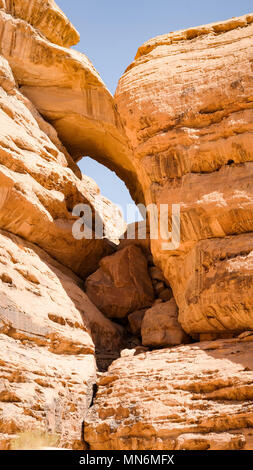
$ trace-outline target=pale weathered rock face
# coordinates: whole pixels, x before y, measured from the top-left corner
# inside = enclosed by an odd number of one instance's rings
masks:
[[[81,433],[83,418],[91,402],[96,374],[95,348],[101,351],[117,353],[122,343],[122,328],[109,321],[91,302],[83,290],[83,281],[74,272],[84,277],[95,270],[101,257],[114,251],[113,244],[106,239],[96,240],[75,239],[71,230],[79,217],[71,215],[76,204],[87,204],[93,219],[98,218],[105,236],[116,242],[126,227],[119,213],[109,201],[103,197],[94,181],[82,174],[59,139],[56,130],[42,118],[32,103],[20,91],[7,60],[0,55],[0,229],[0,258],[0,449],[7,449],[15,436],[25,430],[36,430],[59,435],[60,445],[70,448],[84,448]],[[33,21],[39,2],[29,2],[30,10],[25,10],[25,2],[9,2],[6,7],[16,9],[11,12],[17,15],[20,7],[25,15],[29,13]],[[18,41],[21,48],[29,25],[19,20],[13,20],[22,25]],[[62,40],[67,41],[67,22],[65,32],[57,27],[54,32],[62,36]],[[54,23],[53,13],[49,11],[48,16],[44,15],[45,23],[50,18]],[[8,21],[1,26],[7,32]],[[42,36],[34,30],[34,34],[43,40]],[[12,17],[1,12],[11,22]],[[3,39],[1,47],[7,46]],[[68,36],[71,41],[71,28]]]
[[[3,7],[6,12],[17,18],[23,19],[32,25],[38,30],[50,41],[61,46],[69,47],[78,43],[80,38],[79,34],[64,14],[56,4],[54,0],[4,0],[2,7]]]
[[[95,357],[91,354],[69,355],[55,355],[47,349],[35,344],[30,345],[8,336],[0,334],[0,343],[1,347],[0,358],[1,365],[0,404],[0,449],[4,450],[9,448],[13,439],[21,432],[29,430],[32,439],[33,430],[40,429],[48,433],[59,434],[61,445],[67,448],[82,449],[84,445],[80,437],[81,433],[83,417],[86,413],[92,398],[92,387],[96,373]]]
[[[252,109],[253,15],[166,35],[150,41],[139,49],[135,61],[120,80],[115,102],[87,57],[67,47],[78,43],[79,35],[53,0],[0,0],[0,341],[0,449],[7,449],[15,436],[27,428],[60,435],[60,447],[125,450],[146,449],[233,449],[252,448],[253,406],[253,353],[252,290],[253,282]],[[175,251],[163,251],[161,238],[151,241],[151,256],[149,237],[137,240],[136,225],[132,225],[132,240],[123,239],[115,253],[115,244],[126,228],[119,211],[101,194],[95,182],[81,174],[76,162],[84,155],[91,156],[115,171],[126,183],[136,202],[181,204],[181,244]],[[72,229],[78,218],[72,211],[77,204],[87,204],[92,217],[88,229],[93,233],[96,219],[102,231],[102,239],[73,238]],[[184,331],[198,339],[242,333],[238,338],[199,343],[149,352],[147,347],[162,347],[188,341]],[[97,372],[94,354],[98,354],[98,366],[103,368],[117,356],[126,342],[126,348],[105,374],[99,375],[98,392],[94,397]],[[125,333],[131,331],[137,338],[124,338],[124,329],[108,318],[124,319]]]
[[[89,411],[85,420],[84,437],[92,449],[151,450],[192,449],[196,450],[219,449],[233,449],[252,448],[253,407],[252,396],[253,365],[252,360],[253,346],[252,337],[246,335],[240,339],[198,343],[175,348],[143,353],[138,355],[122,357],[113,363],[106,374],[102,375],[98,382],[99,386],[94,405]]]
[[[132,154],[112,97],[94,67],[86,56],[74,50],[57,46],[44,37],[32,26],[36,21],[29,23],[30,19],[24,14],[16,13],[27,20],[16,18],[0,10],[0,31],[1,37],[0,52],[9,62],[23,93],[31,100],[42,115],[53,124],[61,140],[76,161],[86,155],[91,156],[115,171],[119,176],[125,180],[133,196],[141,200],[142,196],[132,161]],[[41,20],[38,16],[38,25],[41,26]]]
[[[52,331],[58,332],[59,340],[56,333],[55,349],[51,346],[53,352],[67,354],[72,343],[76,343],[76,351],[87,351],[92,354],[94,349],[91,335],[96,345],[108,350],[117,350],[119,346],[121,337],[121,329],[103,316],[82,290],[82,280],[76,276],[68,269],[49,256],[45,252],[15,236],[2,231],[0,235],[1,271],[0,278],[2,282],[1,286],[1,311],[3,322],[7,321],[7,325],[10,325],[11,331],[20,329],[30,335],[36,334],[36,329],[42,338],[45,333],[45,346],[51,337],[47,330],[49,324]],[[15,311],[8,316],[8,301]],[[78,347],[78,338],[83,339]]]
[[[87,278],[85,285],[87,295],[98,308],[109,318],[124,318],[130,313],[136,310],[151,306],[154,300],[154,293],[152,284],[148,273],[147,262],[140,248],[133,245],[128,246],[111,256],[104,258],[100,261],[100,268],[93,274]]]
[[[154,306],[150,309],[146,311],[145,315],[142,321],[141,328],[142,343],[144,346],[157,347],[164,347],[172,345],[178,345],[188,341],[187,335],[185,333],[182,329],[178,321],[178,309],[175,300],[172,298],[169,302],[161,303]]]
[[[0,400],[0,448],[8,447],[13,437],[20,432],[29,429],[40,429],[50,433],[59,434],[62,445],[69,448],[82,447],[81,438],[81,429],[83,418],[89,406],[92,396],[92,388],[96,375],[96,365],[94,355],[94,345],[105,350],[118,350],[121,340],[121,330],[102,315],[87,297],[81,288],[82,283],[74,274],[37,247],[1,230],[0,235]]]
[[[76,204],[89,204],[93,213],[97,213],[104,227],[108,223],[105,233],[114,241],[121,235],[124,225],[122,219],[114,206],[101,196],[97,186],[88,178],[84,176],[79,179],[69,166],[71,158],[61,144],[53,128],[43,120],[33,108],[32,104],[16,89],[14,80],[10,68],[5,59],[0,58],[0,115],[1,119],[0,144],[0,228],[20,236],[38,245],[44,249],[51,255],[80,275],[84,277],[94,271],[98,265],[99,259],[113,251],[111,244],[105,239],[74,239],[71,229],[78,218],[72,215],[72,211]],[[76,165],[72,160],[72,169]]]
[[[135,164],[147,204],[181,204],[181,243],[179,248],[172,251],[163,251],[161,238],[150,242],[155,261],[162,269],[172,288],[180,313],[180,321],[184,329],[191,334],[220,331],[241,331],[245,328],[252,328],[252,263],[253,201],[252,187],[253,173],[252,101],[253,91],[252,71],[253,49],[253,14],[229,21],[173,33],[153,39],[140,48],[134,61],[120,80],[116,94],[116,104],[129,139],[133,146]]]
[[[180,311],[179,320],[185,330],[189,333],[195,332],[208,333],[218,333],[222,336],[228,332],[235,333],[253,328],[253,238],[251,233],[220,239],[202,240],[183,258],[178,260],[176,271],[177,277],[180,270],[181,290],[175,290],[172,282],[173,291],[177,292],[176,299],[181,307]],[[171,277],[176,265],[171,265]]]

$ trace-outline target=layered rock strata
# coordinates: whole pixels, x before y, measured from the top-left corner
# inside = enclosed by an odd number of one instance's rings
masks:
[[[6,9],[7,12],[14,12],[17,18],[5,12],[0,10],[0,31],[1,37],[0,52],[9,62],[22,91],[33,103],[42,115],[53,124],[61,140],[76,161],[86,155],[93,157],[113,170],[126,182],[134,198],[143,199],[132,161],[132,153],[112,97],[99,75],[87,57],[75,50],[59,46],[63,41],[62,31],[55,30],[60,38],[53,38],[56,43],[51,42],[53,33],[50,22],[45,20],[45,15],[36,15],[36,9],[42,2],[38,0],[31,5],[31,11],[35,16],[28,14],[27,9],[18,2]],[[72,28],[66,18],[65,27],[70,39],[73,35]],[[60,18],[64,26],[64,15]],[[53,22],[55,15],[49,15]]]
[[[252,397],[253,366],[252,361],[253,336],[251,332],[233,340],[218,340],[214,342],[205,342],[138,354],[134,351],[129,351],[111,365],[107,373],[101,375],[98,381],[98,390],[93,406],[89,411],[85,419],[84,436],[91,449],[110,450],[229,450],[252,449],[253,406]]]
[[[152,241],[151,246],[155,261],[162,269],[173,290],[179,309],[179,320],[186,331],[196,336],[203,333],[243,331],[244,327],[252,329],[252,255],[253,209],[252,182],[253,178],[252,127],[252,103],[253,91],[252,72],[253,50],[253,14],[239,18],[168,34],[151,40],[140,47],[134,61],[128,68],[119,83],[115,98],[117,106],[128,137],[133,147],[136,169],[145,197],[146,204],[169,204],[171,217],[171,204],[181,204],[181,245],[169,251],[162,249],[167,236]]]
[[[81,433],[83,418],[92,400],[93,384],[96,379],[95,345],[101,349],[118,351],[122,340],[122,330],[104,317],[90,301],[81,288],[82,282],[68,269],[54,260],[41,249],[9,233],[0,231],[0,414],[0,448],[8,448],[13,438],[25,430],[31,431],[31,440],[33,430],[39,429],[59,436],[60,445],[70,448],[83,448]]]
[[[69,47],[78,43],[80,38],[79,34],[65,15],[56,4],[54,0],[2,0],[2,7],[5,11],[13,16],[13,17],[22,19],[33,26],[38,30],[50,41],[60,46]]]
[[[78,167],[60,140],[54,127],[44,120],[32,102],[21,93],[18,81],[18,64],[14,74],[6,58],[0,55],[0,286],[0,449],[7,449],[20,433],[29,430],[31,442],[37,429],[58,436],[59,445],[68,448],[85,448],[81,434],[83,418],[92,400],[96,371],[95,349],[118,354],[122,341],[122,328],[109,321],[92,303],[83,291],[83,278],[95,270],[101,258],[114,252],[119,237],[125,229],[125,224],[115,206],[102,196],[95,182],[81,173]],[[0,11],[1,49],[7,56],[12,54],[7,42],[16,50],[25,51],[25,40],[31,39],[32,56],[38,67],[38,77],[43,75],[35,55],[40,52],[32,38],[37,38],[50,56],[50,44],[60,52],[65,50],[51,43],[43,36],[62,45],[72,45],[79,36],[53,2],[6,2],[0,5],[6,9]],[[99,219],[105,236],[101,239],[75,239],[72,230],[79,217],[72,213],[75,206],[84,203],[91,212],[90,231],[94,230],[94,219]],[[19,55],[16,60],[26,68],[26,75],[32,77],[32,71]],[[23,17],[16,19],[5,12]],[[36,28],[29,25],[27,21],[31,22]]]
[[[0,0],[0,380],[0,449],[8,449],[15,437],[25,430],[41,430],[59,436],[59,445],[69,448],[143,450],[162,449],[252,449],[253,410],[252,405],[252,277],[253,273],[252,154],[252,111],[253,15],[169,34],[150,40],[139,49],[135,60],[121,78],[114,100],[87,57],[68,48],[78,42],[79,34],[52,0]],[[132,227],[132,240],[123,240],[115,253],[115,244],[126,228],[120,214],[109,201],[102,197],[95,182],[81,174],[76,162],[84,155],[89,155],[113,170],[124,180],[136,202],[181,205],[181,243],[171,251],[163,250],[164,239],[151,240],[151,256],[149,239],[137,240],[136,225]],[[141,345],[140,338],[130,338],[130,345],[103,375],[97,375],[95,352],[103,353],[101,363],[119,356],[125,330],[105,317],[98,307],[108,316],[122,321],[151,348],[188,341],[182,328],[195,339],[235,335],[236,339],[206,342],[150,351]],[[91,212],[90,230],[93,236],[94,220],[98,217],[103,230],[103,239],[81,239],[73,237],[72,229],[78,218],[72,209],[79,204],[87,204]],[[85,285],[90,298],[84,293],[84,279],[91,274]]]
[[[0,58],[1,81],[0,98],[1,129],[0,134],[0,180],[1,184],[0,227],[5,230],[20,236],[38,245],[61,262],[83,277],[94,271],[96,265],[103,256],[113,252],[112,245],[105,239],[75,239],[72,232],[74,222],[78,220],[77,216],[72,215],[73,208],[78,204],[85,204],[91,207],[91,212],[98,217],[105,226],[107,221],[110,225],[110,236],[105,228],[112,241],[119,237],[124,225],[115,207],[111,210],[111,205],[106,199],[101,197],[97,186],[87,177],[78,178],[69,165],[69,160],[75,168],[74,162],[60,143],[55,130],[41,118],[30,102],[20,92],[16,87],[10,67],[4,58]]]

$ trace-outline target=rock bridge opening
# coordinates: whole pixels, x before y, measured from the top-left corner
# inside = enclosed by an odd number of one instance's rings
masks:
[[[95,160],[88,156],[84,156],[79,162],[78,165],[82,174],[92,179],[100,192],[105,201],[105,205],[107,199],[115,205],[115,211],[119,210],[126,225],[143,220],[143,218],[127,187],[123,180],[118,177],[115,172],[109,169],[104,165],[99,163]]]

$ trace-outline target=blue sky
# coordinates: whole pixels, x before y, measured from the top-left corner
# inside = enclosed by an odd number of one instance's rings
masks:
[[[252,0],[215,0],[209,1],[201,0],[92,0],[56,0],[56,2],[67,15],[81,35],[81,42],[75,47],[87,55],[96,67],[109,90],[114,93],[119,79],[128,65],[132,62],[139,46],[150,38],[176,30],[227,19],[236,16],[240,16],[253,11]],[[100,187],[103,194],[113,201],[124,206],[132,200],[124,184],[111,172],[90,159],[83,159],[80,164],[81,171],[94,178]]]

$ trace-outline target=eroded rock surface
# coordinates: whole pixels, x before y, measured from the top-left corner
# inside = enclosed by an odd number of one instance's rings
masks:
[[[253,366],[252,359],[253,348],[252,335],[240,339],[206,342],[132,355],[123,356],[112,364],[107,373],[101,376],[98,382],[99,387],[93,407],[89,411],[85,419],[84,436],[91,449],[108,450],[170,450],[179,449],[183,450],[234,449],[252,448],[253,408],[252,396]]]
[[[60,435],[60,446],[76,449],[88,446],[93,450],[178,449],[253,449],[253,368],[252,277],[253,273],[252,112],[253,15],[178,32],[153,39],[144,44],[120,81],[114,101],[88,57],[68,48],[78,42],[79,35],[53,0],[0,0],[0,354],[0,449],[7,449],[15,436],[26,429],[38,429]],[[126,228],[119,211],[101,194],[95,182],[81,174],[76,162],[84,155],[89,155],[113,170],[124,180],[136,202],[181,205],[181,245],[170,252],[163,250],[163,239],[151,240],[151,255],[149,235],[137,240],[136,225],[132,225],[132,240],[123,239],[115,253],[115,243]],[[88,204],[92,217],[89,229],[93,236],[96,215],[103,233],[102,239],[73,238],[72,229],[79,217],[71,212],[77,204]],[[232,335],[237,339],[219,340],[150,351],[148,347],[161,347],[188,341],[184,331],[197,340]],[[102,370],[119,356],[106,373],[99,376],[96,395],[97,364]],[[125,329],[108,319],[120,319]],[[123,338],[130,328],[135,337]],[[90,274],[86,282],[87,296],[84,291],[84,279]]]
[[[111,256],[104,258],[100,261],[100,268],[93,274],[87,278],[85,285],[87,294],[94,304],[109,318],[124,318],[130,313],[136,310],[151,306],[154,300],[154,293],[152,284],[148,272],[147,261],[140,248],[132,245],[124,248]]]
[[[108,351],[118,349],[121,342],[121,330],[102,315],[90,301],[81,288],[82,282],[69,270],[50,257],[39,248],[13,235],[0,231],[0,405],[0,436],[1,448],[8,448],[12,438],[20,432],[29,429],[38,429],[61,435],[61,445],[69,448],[82,447],[81,436],[82,421],[92,399],[92,388],[96,375],[96,364],[94,356],[95,346]]]
[[[141,324],[141,329],[142,343],[144,346],[157,347],[164,347],[172,345],[178,345],[190,341],[178,322],[178,309],[175,300],[171,299],[169,302],[161,303],[154,306],[151,309],[147,310]]]
[[[75,239],[71,230],[78,217],[72,215],[73,208],[78,204],[86,204],[91,207],[93,215],[98,214],[101,224],[105,226],[105,233],[114,241],[121,235],[124,225],[121,217],[115,207],[107,200],[101,196],[98,188],[92,180],[84,176],[78,177],[78,171],[73,172],[76,166],[60,142],[54,129],[42,119],[27,98],[22,95],[16,87],[10,67],[4,58],[0,58],[0,115],[1,119],[0,142],[0,223],[1,228],[24,238],[40,246],[51,255],[80,275],[84,277],[94,271],[100,259],[105,255],[113,252],[112,246],[107,239]],[[72,168],[68,167],[70,161]]]
[[[80,38],[79,34],[65,15],[56,4],[54,0],[3,0],[3,4],[2,6],[6,12],[11,14],[13,17],[22,19],[29,23],[42,33],[48,40],[60,46],[70,47],[78,43]]]
[[[4,56],[0,57],[0,229],[0,261],[0,449],[8,449],[14,437],[28,428],[31,433],[37,429],[60,436],[60,445],[70,448],[84,448],[81,433],[83,417],[91,403],[96,372],[95,349],[118,355],[122,340],[122,329],[103,316],[83,291],[83,282],[74,272],[84,277],[95,270],[101,258],[114,251],[114,244],[125,229],[125,224],[115,206],[102,196],[99,189],[93,180],[83,175],[60,140],[54,127],[44,120],[30,100],[21,93],[10,66]],[[53,2],[5,2],[6,11],[28,20],[49,38],[59,43],[73,43],[73,29],[63,14],[59,13]],[[100,222],[105,238],[98,240],[74,239],[72,228],[79,218],[71,212],[77,204],[86,204],[91,213],[91,232],[95,216]],[[8,26],[15,23],[20,28],[16,38],[20,48],[24,47],[26,33],[32,30],[29,24],[0,11],[2,32],[8,36]],[[42,41],[46,41],[36,28],[32,33]],[[7,42],[2,39],[0,47],[6,48]],[[42,17],[36,16],[39,7]],[[42,4],[49,10],[41,11]]]
[[[172,33],[150,40],[139,49],[135,60],[128,68],[119,83],[115,98],[119,113],[134,151],[135,166],[145,196],[146,204],[181,204],[181,238],[180,247],[170,251],[163,250],[161,238],[150,243],[155,262],[161,267],[172,288],[180,313],[179,319],[185,331],[196,335],[206,332],[241,331],[245,328],[252,328],[252,277],[252,234],[253,230],[252,159],[252,101],[253,91],[252,72],[253,50],[253,14],[240,18]]]
[[[53,124],[61,140],[76,161],[85,155],[91,156],[118,173],[120,177],[124,179],[134,197],[143,199],[132,161],[132,153],[112,97],[96,70],[88,58],[76,50],[60,47],[52,42],[48,32],[52,28],[46,24],[45,37],[34,26],[37,20],[39,30],[44,21],[36,14],[36,4],[45,2],[33,1],[35,20],[25,13],[25,7],[18,5],[6,10],[11,12],[15,10],[18,19],[0,10],[0,31],[1,37],[0,52],[9,62],[22,91],[33,103],[42,115]]]

